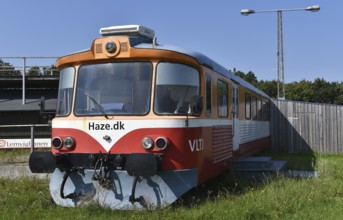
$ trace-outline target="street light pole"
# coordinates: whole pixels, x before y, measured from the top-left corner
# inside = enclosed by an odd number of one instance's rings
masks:
[[[282,12],[287,11],[306,11],[317,12],[321,9],[319,5],[313,5],[315,6],[310,6],[306,8],[285,9],[271,10],[259,10],[259,11],[247,9],[242,9],[240,13],[241,13],[241,15],[247,16],[251,14],[259,13],[272,12],[277,12],[277,98],[283,100],[285,100],[285,94],[284,73],[284,63],[283,42],[283,38],[282,17]]]
[[[284,62],[283,43],[283,37],[282,18],[282,11],[277,11],[277,72],[278,70],[277,77],[277,95],[278,99],[285,99],[285,95],[284,76]]]

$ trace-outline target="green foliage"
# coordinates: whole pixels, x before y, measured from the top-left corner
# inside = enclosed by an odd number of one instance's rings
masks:
[[[31,77],[48,76],[60,77],[59,76],[59,70],[53,65],[49,66],[51,67],[43,67],[33,66],[27,70],[26,76]],[[0,59],[0,77],[16,77],[21,76],[21,71],[15,69],[12,64],[5,62]]]
[[[245,79],[245,73],[241,71],[237,71],[236,70],[235,75],[243,79],[244,81]]]
[[[336,100],[336,104],[343,104],[343,83],[342,83],[337,86],[338,88],[337,96]]]
[[[39,67],[35,66],[33,66],[33,68],[32,66],[28,72],[27,72],[26,76],[40,76],[42,73]]]
[[[51,67],[43,67],[43,74],[46,76],[57,76],[58,78],[59,74],[59,70],[55,67],[57,66],[52,65]]]
[[[294,82],[286,84],[285,85],[286,100],[322,103],[335,104],[343,104],[343,80],[341,83],[335,82],[328,82],[323,79],[318,78],[313,81],[303,80],[299,82]],[[254,73],[250,71],[246,74],[238,70],[235,74],[244,80],[248,82],[268,95],[273,98],[277,98],[277,80],[267,81],[258,81]]]
[[[19,70],[15,70],[15,68],[9,63],[5,62],[0,59],[0,76],[6,77],[11,76],[20,76],[21,74]]]
[[[251,71],[249,71],[246,75],[244,72],[238,71],[234,73],[236,74],[235,75],[239,76],[241,78],[251,84],[255,86],[256,86],[256,85],[258,82],[257,78],[253,72]]]
[[[257,82],[258,84],[257,78],[254,74],[253,72],[249,71],[245,76],[245,80],[251,84],[255,86],[256,86]]]
[[[287,91],[286,95],[287,99],[296,101],[315,102],[315,98],[313,89],[312,84],[310,81],[302,80],[303,81],[286,84],[285,90]]]
[[[277,98],[277,82],[276,80],[268,81],[264,81],[262,80],[257,83],[256,87],[273,98]]]

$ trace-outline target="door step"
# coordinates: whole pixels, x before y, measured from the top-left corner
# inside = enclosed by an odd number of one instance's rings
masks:
[[[233,168],[234,172],[237,177],[242,177],[249,180],[259,180],[262,178],[269,177],[273,177],[277,175],[283,171],[287,162],[288,161],[276,161],[271,159],[273,158],[264,156],[260,156],[258,157],[248,157],[240,158],[234,161],[233,164]]]

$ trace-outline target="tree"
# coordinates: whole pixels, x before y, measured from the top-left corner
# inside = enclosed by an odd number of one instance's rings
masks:
[[[343,105],[343,82],[341,82],[341,83],[337,85],[338,91],[335,102],[335,104],[338,104]]]
[[[236,71],[238,72],[235,72],[235,75],[241,78],[251,84],[255,86],[258,82],[257,78],[253,72],[251,71],[250,71],[246,74],[240,71]]]
[[[285,89],[286,93],[285,95],[287,100],[299,101],[312,102],[334,104],[343,104],[343,82],[340,83],[336,82],[327,82],[322,78],[318,78],[313,81],[303,80],[299,82],[294,82],[285,84]],[[250,71],[246,74],[238,70],[235,74],[244,80],[248,82],[271,97],[272,98],[277,98],[277,80],[268,81],[258,80],[254,73]]]
[[[38,66],[35,66],[31,67],[27,74],[27,76],[40,76],[42,74],[40,68]]]
[[[246,81],[255,86],[256,86],[258,82],[257,78],[253,72],[251,71],[249,71],[245,76],[245,81]]]
[[[286,99],[290,100],[299,101],[312,102],[316,99],[315,98],[312,86],[312,82],[304,80],[303,80],[299,82],[295,82],[286,84],[285,91],[286,89]]]
[[[269,81],[258,81],[257,77],[255,75],[252,71],[249,71],[246,75],[245,73],[241,71],[237,71],[236,73],[235,71],[235,75],[241,78],[254,86],[262,91],[268,95],[273,98],[276,98],[277,94],[277,83],[275,80]]]
[[[266,81],[260,80],[256,85],[256,87],[268,95],[273,98],[277,98],[277,81],[275,80],[270,81]]]
[[[246,78],[245,77],[245,73],[244,73],[241,71],[237,71],[236,70],[235,75],[241,78],[242,79]]]
[[[10,63],[4,62],[4,61],[0,59],[0,76],[20,76],[21,74],[19,70],[15,70],[15,69]]]
[[[313,89],[315,98],[317,102],[324,103],[335,103],[335,101],[337,94],[338,90],[337,83],[330,83],[326,81],[323,79],[317,78],[313,83]]]
[[[57,66],[51,65],[51,67],[43,67],[43,74],[46,76],[59,76],[59,70],[55,67]]]

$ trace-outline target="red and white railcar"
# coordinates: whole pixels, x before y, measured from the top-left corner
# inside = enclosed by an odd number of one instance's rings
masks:
[[[102,38],[94,40],[90,49],[62,57],[55,63],[60,70],[60,80],[56,116],[52,122],[52,152],[33,152],[30,159],[30,167],[33,172],[51,172],[50,189],[53,200],[60,205],[73,207],[93,200],[113,209],[128,209],[152,207],[166,207],[190,189],[220,174],[231,167],[232,161],[236,158],[255,154],[268,147],[270,142],[269,97],[204,55],[188,50],[157,44],[153,30],[137,25],[105,27],[100,30]]]

